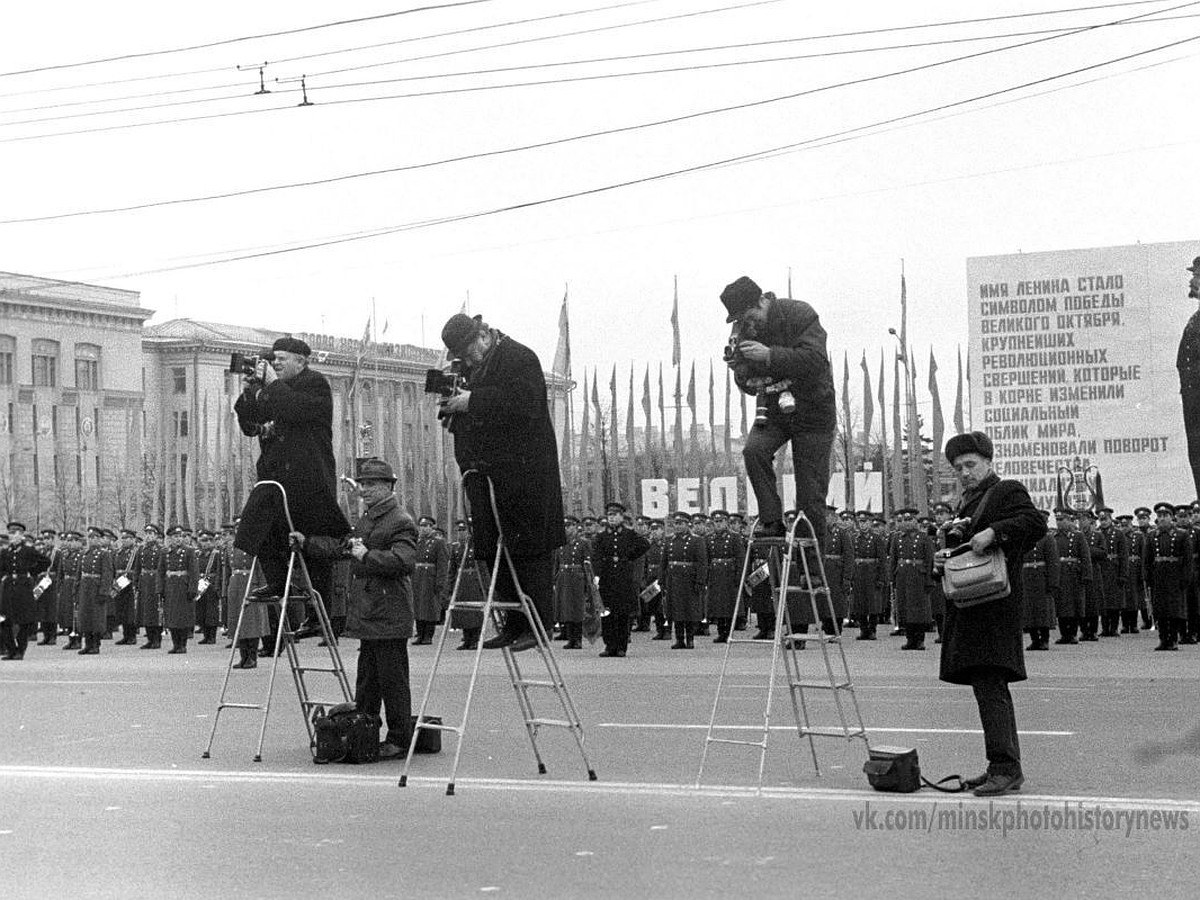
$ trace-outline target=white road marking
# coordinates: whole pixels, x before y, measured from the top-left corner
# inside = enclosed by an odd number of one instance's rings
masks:
[[[707,730],[709,726],[702,724],[663,723],[606,723],[596,723],[590,727],[644,730]],[[895,727],[879,727],[871,726],[867,728],[868,735],[873,732],[927,734],[950,734],[983,735],[982,729],[913,728]],[[1073,736],[1076,732],[1070,731],[1019,730],[1019,736]],[[746,725],[723,725],[715,726],[714,730],[727,731],[762,731],[762,725],[748,724]],[[795,725],[772,725],[771,731],[796,731]],[[813,726],[823,728],[836,728],[841,726]]]
[[[749,785],[685,785],[679,784],[484,778],[458,778],[455,783],[460,789],[526,792],[656,796],[680,798],[721,797],[758,797],[765,799],[863,803],[868,798],[873,803],[946,803],[944,794],[884,794],[865,787],[859,790],[770,786],[759,789]],[[397,788],[399,772],[389,775],[338,774],[324,770],[317,772],[271,772],[93,768],[89,767],[0,765],[0,779],[120,781],[164,781],[194,783],[252,783],[303,784]],[[1081,803],[1091,807],[1100,806],[1136,809],[1176,809],[1200,813],[1200,799],[1188,799],[1029,794],[1019,793],[997,798],[977,798],[964,794],[954,802],[967,803]],[[446,778],[409,776],[409,786],[445,790]]]
[[[89,680],[55,680],[33,679],[0,679],[0,684],[23,684],[49,686],[60,685],[120,685],[125,686],[146,684],[146,682],[138,681]]]

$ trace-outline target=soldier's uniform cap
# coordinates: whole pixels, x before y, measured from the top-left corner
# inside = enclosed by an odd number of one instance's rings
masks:
[[[14,530],[27,531],[26,526],[22,523],[18,521],[11,521],[7,523],[6,529],[10,530]]]
[[[624,504],[619,501],[613,500],[609,500],[605,505],[604,509],[606,514],[613,512],[625,513],[627,510]]]
[[[428,515],[422,515],[418,520],[418,525],[423,525],[427,524],[431,526],[436,525],[436,520],[432,516]]]
[[[1174,515],[1176,508],[1174,504],[1163,501],[1164,502],[1159,502],[1154,505],[1153,510],[1155,513],[1164,512]]]
[[[1129,514],[1122,514],[1115,517],[1116,521],[1127,521],[1131,522],[1133,520],[1133,516]]]
[[[913,507],[905,507],[895,510],[895,515],[899,516],[902,515],[910,515],[914,516],[918,515],[918,510]]]
[[[187,534],[188,532],[186,528],[181,525],[172,525],[167,530],[167,536],[173,536]]]
[[[1193,260],[1193,261],[1191,266],[1187,267],[1187,271],[1194,273],[1192,274],[1200,273],[1200,255]]]
[[[1175,507],[1175,512],[1178,514],[1182,513],[1185,514],[1189,514],[1192,512],[1192,508],[1190,504],[1177,504]]]
[[[589,515],[587,515],[581,518],[581,523],[585,525],[588,524],[596,524],[598,521],[596,517]]]
[[[86,526],[86,533],[90,536],[94,535],[97,536],[104,536],[104,531],[103,527],[97,526]]]
[[[708,516],[700,512],[698,512],[691,515],[692,521],[701,522],[708,521]]]
[[[1143,506],[1144,507],[1139,507],[1134,510],[1134,515],[1138,517],[1148,517],[1153,514],[1151,509]]]
[[[1056,507],[1054,513],[1057,518],[1076,518],[1076,513],[1074,509],[1066,507]]]
[[[656,518],[650,520],[650,525],[651,529],[664,527],[664,520]]]
[[[942,511],[949,512],[953,512],[951,505],[943,501],[939,501],[933,505],[932,510],[934,512]]]
[[[864,510],[859,510],[854,513],[856,518],[865,518],[870,519],[875,515],[869,510],[862,509]]]
[[[579,518],[573,515],[564,515],[564,525],[579,525],[580,523]]]
[[[1109,507],[1102,507],[1096,511],[1101,514],[1111,514],[1115,513],[1113,509]]]
[[[198,538],[210,538],[215,537],[215,533],[210,530],[206,529],[200,529],[197,533]]]
[[[672,515],[672,519],[677,522],[681,521],[684,522],[690,522],[692,519],[691,515],[685,511],[677,511]]]
[[[372,457],[362,461],[359,467],[356,481],[361,482],[368,481],[384,481],[394,484],[396,480],[392,467],[383,459]]]
[[[125,537],[136,538],[137,534],[134,530],[127,528],[121,528],[119,532],[121,537]]]
[[[281,351],[294,353],[308,358],[312,353],[311,349],[307,343],[290,335],[286,335],[277,339],[272,346],[272,353],[276,351]]]
[[[147,532],[152,532],[156,534],[161,537],[163,534],[161,527],[155,524],[147,524],[142,531]]]
[[[58,533],[55,529],[51,528],[44,528],[39,531],[40,536],[45,537],[53,537],[58,535]]]
[[[233,522],[229,523],[225,523],[220,526],[222,531],[230,532],[236,530],[237,524]]]
[[[730,517],[727,511],[723,509],[718,509],[710,511],[709,516],[712,520],[723,519],[728,520]]]
[[[455,521],[455,528],[460,530],[464,530],[467,528],[467,524],[466,520],[459,519]]]
[[[1077,511],[1079,516],[1084,516],[1092,518],[1096,518],[1096,514],[1094,510],[1090,506]]]
[[[758,304],[763,295],[761,288],[751,279],[747,276],[741,276],[723,289],[720,299],[727,309],[727,322],[733,322],[740,318],[747,310]]]
[[[482,323],[482,319],[480,315],[472,317],[462,313],[457,313],[448,320],[443,327],[441,334],[442,341],[453,356],[460,357],[464,354],[467,348],[479,333]]]

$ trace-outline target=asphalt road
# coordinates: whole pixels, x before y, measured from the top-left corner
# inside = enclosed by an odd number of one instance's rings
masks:
[[[1151,889],[1157,897],[1194,897],[1200,875],[1200,734],[1196,712],[1200,648],[1154,654],[1154,633],[1026,655],[1031,679],[1014,687],[1027,782],[1023,793],[992,802],[943,794],[883,795],[865,786],[863,743],[818,739],[819,778],[806,745],[788,730],[792,712],[782,691],[775,706],[762,791],[757,790],[758,749],[713,744],[699,788],[697,776],[723,651],[699,638],[695,652],[673,651],[639,633],[626,660],[599,659],[592,650],[557,653],[570,691],[584,721],[587,751],[600,779],[590,784],[575,744],[564,730],[545,730],[539,741],[549,772],[539,777],[500,654],[485,654],[453,798],[444,795],[455,743],[447,734],[443,754],[415,758],[408,788],[397,787],[402,762],[314,767],[289,674],[280,666],[262,763],[252,762],[260,719],[252,711],[224,711],[210,760],[203,760],[228,655],[218,644],[175,656],[104,644],[99,658],[33,647],[24,662],[0,662],[0,860],[5,860],[4,897],[142,897],[159,890],[175,897],[725,897],[792,897],[812,891],[859,897],[1114,897]],[[986,763],[971,691],[936,681],[937,651],[902,653],[898,637],[871,644],[848,641],[847,657],[872,743],[917,747],[926,775],[977,774]],[[719,722],[726,725],[762,723],[769,648],[735,646]],[[444,659],[431,710],[458,724],[472,655],[451,652]],[[269,670],[234,674],[232,699],[261,699]],[[415,701],[424,690],[433,648],[411,648]],[[800,655],[805,677],[821,677],[821,657],[811,646]],[[814,701],[814,724],[837,723],[830,699]],[[320,676],[312,676],[315,696],[336,697]],[[356,642],[345,641],[345,660],[353,681]],[[530,675],[536,674],[537,655],[521,655]],[[319,649],[305,641],[303,656],[316,663]]]

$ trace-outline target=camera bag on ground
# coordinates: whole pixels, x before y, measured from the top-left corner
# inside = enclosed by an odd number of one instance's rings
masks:
[[[366,763],[378,761],[380,754],[380,732],[382,725],[379,717],[359,711],[354,703],[343,703],[332,707],[328,711],[315,714],[313,720],[315,739],[313,758],[315,763],[322,764],[333,762]]]
[[[900,747],[879,746],[869,748],[869,757],[862,767],[870,785],[877,791],[907,793],[915,792],[926,786],[948,793],[958,793],[966,789],[959,775],[948,776],[935,783],[922,777],[916,749]],[[958,787],[942,787],[946,782],[957,781]]]
[[[442,748],[441,730],[431,728],[421,728],[417,733],[417,739],[414,752],[418,754],[433,754],[440,753]],[[421,721],[434,725],[442,725],[442,720],[439,716],[421,716]],[[412,728],[416,731],[417,721],[417,716],[411,716]]]

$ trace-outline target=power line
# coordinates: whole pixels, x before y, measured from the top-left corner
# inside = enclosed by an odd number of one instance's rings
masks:
[[[304,187],[310,187],[403,172],[545,148],[589,139],[636,131],[780,102],[834,89],[872,82],[1036,44],[1111,25],[1127,23],[1140,17],[1100,25],[1086,26],[1065,34],[1059,34],[894,71],[831,84],[782,95],[655,120],[490,151],[485,151],[421,163],[417,163],[298,182],[137,204],[38,216],[0,220],[0,225],[17,224],[132,211],[198,202],[203,202]],[[324,104],[329,105],[361,101],[353,99]],[[1176,8],[1196,5],[1200,0],[1193,0]],[[15,139],[3,139],[1,143]]]
[[[146,58],[213,48],[262,39],[310,32],[323,29],[386,19],[418,13],[490,3],[495,0],[454,0],[445,2],[369,16],[341,20],[296,28],[235,37],[197,44],[111,56],[4,72],[0,72],[0,78],[76,68],[114,62]]]
[[[725,167],[769,159],[784,151],[842,143],[862,136],[869,130],[970,104],[1101,68],[1200,40],[1199,34],[1193,36],[1052,75],[837,132],[705,163],[549,197],[468,213],[447,216],[333,236],[324,239],[211,260],[150,269],[110,276],[110,281],[256,259],[349,243],[424,228],[473,220],[611,192],[622,189]]]
[[[275,64],[340,53],[357,51],[395,44],[426,40],[537,22],[659,2],[663,0],[624,0],[624,2],[543,16],[509,21],[413,37],[377,44],[360,45],[349,48],[275,60]],[[145,81],[194,76],[200,74],[210,74],[229,70],[229,65],[170,73],[163,73],[79,84],[43,88],[0,94],[0,99],[17,96],[84,89]],[[1164,2],[1164,0],[1140,0],[1140,2]]]
[[[756,101],[665,120],[654,124],[664,124],[705,115],[755,107],[791,99],[836,88],[872,82],[934,68],[944,65],[1025,47],[1102,28],[1125,24],[1169,12],[1197,5],[1200,0],[1192,0],[1174,7],[1123,19],[1083,26],[1064,33],[1058,33],[1028,41],[973,53],[898,70]],[[607,75],[544,80],[540,81],[446,89],[377,96],[322,101],[320,105],[328,107],[348,104],[428,97],[525,87],[537,87],[621,76]],[[292,106],[238,110],[165,120],[135,123],[127,123],[43,134],[0,139],[0,144],[83,134],[97,133],[186,122],[193,122],[287,110]]]

